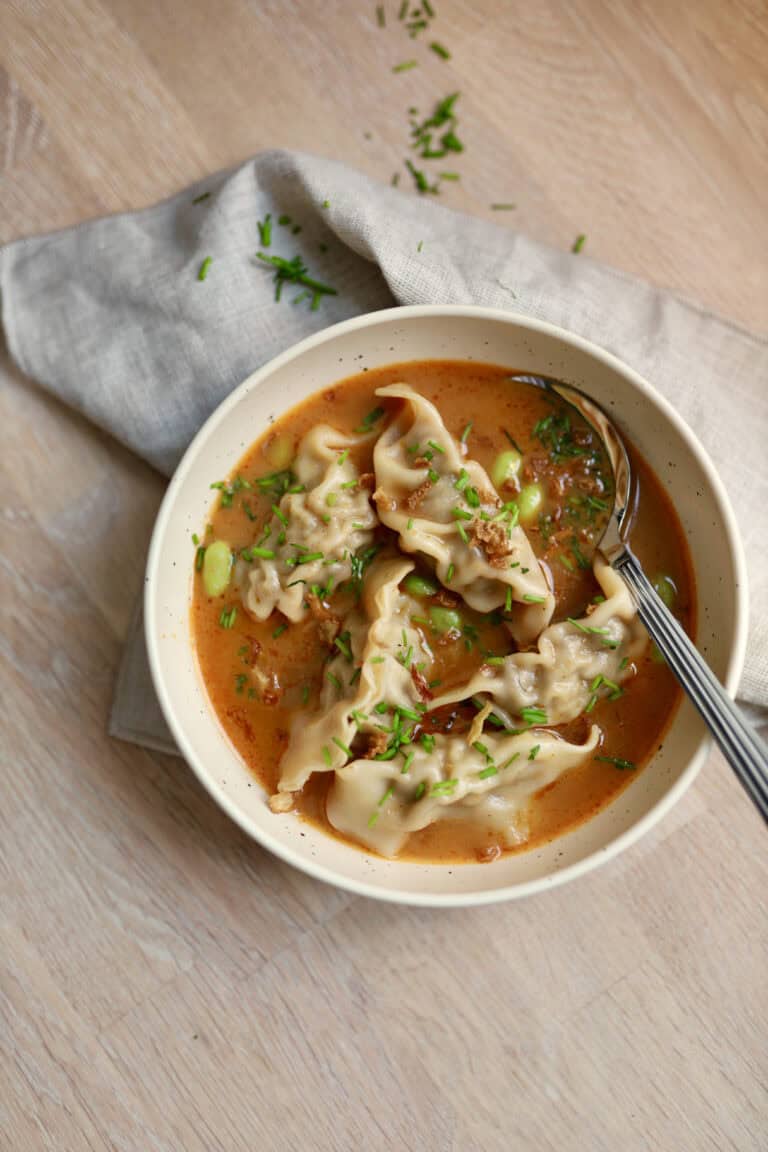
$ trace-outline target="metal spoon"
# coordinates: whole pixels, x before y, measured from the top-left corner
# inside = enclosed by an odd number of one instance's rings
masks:
[[[555,393],[580,412],[602,439],[613,469],[615,488],[614,507],[600,544],[601,551],[614,569],[621,574],[637,607],[639,618],[665,658],[667,663],[705,722],[732,769],[764,819],[768,824],[768,748],[741,714],[700,655],[692,642],[649,582],[628,543],[637,504],[637,486],[623,440],[606,412],[586,394],[575,387],[533,375],[517,374],[510,378]]]

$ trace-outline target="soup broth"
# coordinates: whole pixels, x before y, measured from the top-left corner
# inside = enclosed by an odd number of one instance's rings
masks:
[[[596,545],[612,506],[611,475],[599,439],[587,423],[550,394],[509,379],[510,368],[466,362],[427,361],[393,365],[355,375],[319,392],[283,416],[252,445],[228,478],[210,477],[220,488],[209,522],[197,545],[191,614],[198,659],[211,704],[232,744],[267,792],[275,795],[295,718],[318,710],[331,654],[338,656],[345,632],[330,636],[326,617],[343,619],[354,609],[360,589],[352,579],[316,597],[309,591],[300,620],[289,621],[278,610],[262,621],[248,613],[231,582],[219,595],[208,595],[204,580],[205,551],[213,541],[225,541],[233,556],[252,550],[273,551],[275,535],[265,536],[290,480],[289,468],[304,435],[323,423],[347,433],[362,430],[347,452],[363,483],[373,484],[375,433],[402,411],[402,400],[376,397],[379,387],[403,381],[436,406],[448,432],[495,481],[501,500],[515,506],[505,523],[518,516],[555,597],[552,623],[571,621],[582,631],[589,631],[589,615],[604,599],[592,565]],[[549,729],[571,743],[582,744],[595,724],[602,732],[599,750],[534,793],[526,806],[524,838],[513,844],[485,821],[444,816],[409,835],[398,856],[434,862],[491,861],[503,852],[527,850],[583,822],[616,798],[659,748],[681,697],[675,679],[650,644],[640,656],[623,664],[621,684],[601,677],[580,714]],[[423,693],[412,740],[428,748],[429,736],[466,736],[484,701],[465,700],[432,707],[442,694],[469,681],[482,668],[493,671],[514,650],[535,650],[536,642],[517,644],[511,639],[503,604],[489,612],[470,608],[435,579],[434,565],[414,553],[415,574],[423,583],[410,583],[419,611],[412,614],[430,646],[429,685],[414,663],[414,681]],[[695,599],[693,577],[681,526],[667,494],[642,457],[628,445],[641,489],[632,547],[689,634],[694,630]],[[341,835],[328,820],[325,800],[335,772],[315,772],[291,800],[298,817],[319,825],[331,835]],[[398,537],[386,527],[375,527],[373,547],[394,547]],[[461,625],[438,632],[434,621],[459,608]],[[441,448],[418,445],[414,451],[430,454]],[[331,526],[335,508],[329,498],[326,520]],[[296,579],[301,580],[302,553],[297,552]],[[474,516],[472,505],[455,515]]]

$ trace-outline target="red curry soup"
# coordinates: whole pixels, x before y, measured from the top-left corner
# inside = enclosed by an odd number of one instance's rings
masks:
[[[559,396],[509,379],[510,368],[457,361],[423,361],[393,365],[341,380],[285,414],[251,447],[228,478],[210,477],[219,494],[210,522],[194,541],[193,633],[206,692],[227,736],[265,790],[270,807],[379,855],[437,862],[492,861],[504,853],[527,850],[566,832],[611,803],[659,749],[680,700],[679,688],[637,619],[628,591],[596,549],[613,504],[611,468],[596,431]],[[694,630],[695,598],[691,565],[678,517],[654,473],[629,445],[641,490],[632,544],[659,592],[690,634]]]

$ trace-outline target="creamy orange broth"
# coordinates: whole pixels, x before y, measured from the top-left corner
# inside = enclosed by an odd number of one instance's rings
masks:
[[[580,478],[581,457],[554,466],[541,442],[531,436],[535,424],[553,412],[553,402],[531,387],[508,381],[509,368],[458,361],[426,361],[396,364],[350,377],[316,394],[278,420],[245,454],[231,474],[249,480],[275,470],[269,459],[276,437],[291,436],[295,447],[310,427],[323,422],[343,430],[353,430],[377,404],[392,412],[397,404],[374,397],[376,387],[403,380],[436,404],[449,431],[458,438],[470,421],[469,454],[489,471],[497,454],[509,448],[509,435],[519,446],[525,458],[525,481],[540,479],[549,497],[543,521],[525,526],[537,555],[549,565],[558,599],[554,620],[580,615],[599,590],[590,568],[578,566],[592,557],[592,539],[604,517],[599,508],[573,525],[567,500]],[[262,623],[249,619],[233,591],[209,600],[196,573],[192,606],[193,631],[200,665],[211,703],[231,742],[269,794],[276,791],[281,756],[287,745],[291,720],[296,709],[316,704],[326,653],[312,620],[287,626],[279,614]],[[530,810],[530,839],[516,851],[527,850],[588,819],[618,795],[661,744],[680,699],[680,691],[667,666],[646,655],[618,700],[600,699],[592,712],[556,729],[570,740],[584,740],[592,721],[605,733],[601,752],[636,764],[635,773],[595,759],[565,774],[534,797]],[[693,574],[680,523],[671,502],[645,461],[629,446],[640,481],[639,509],[632,543],[648,575],[669,575],[678,590],[674,610],[689,633],[693,633],[695,606]],[[411,836],[401,857],[442,862],[491,860],[501,853],[497,834],[463,821],[443,820]],[[252,545],[271,514],[269,500],[250,488],[235,492],[230,506],[215,506],[205,539],[223,538],[235,550]],[[431,672],[446,684],[466,680],[482,660],[479,650],[510,651],[510,639],[504,626],[463,608],[462,615],[479,629],[478,643],[468,652],[462,642],[435,649],[442,666]],[[321,773],[310,780],[299,800],[299,816],[336,835],[325,817],[325,797],[333,773]],[[257,657],[278,672],[284,695],[271,705],[255,699],[247,673]],[[475,709],[463,704],[440,716],[425,718],[425,730],[467,729]],[[223,608],[239,604],[234,627],[224,630],[218,622]],[[592,430],[572,415],[574,434],[588,444]],[[371,470],[371,446],[355,455],[361,471]]]

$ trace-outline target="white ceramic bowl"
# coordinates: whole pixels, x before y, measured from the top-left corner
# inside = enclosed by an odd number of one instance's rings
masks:
[[[272,815],[262,790],[230,744],[207,699],[192,644],[189,613],[193,563],[192,533],[201,531],[212,503],[211,478],[227,475],[248,447],[278,415],[314,392],[359,371],[401,361],[443,358],[483,361],[559,378],[584,388],[612,412],[670,491],[685,530],[694,563],[698,593],[698,647],[729,691],[734,693],[744,661],[747,614],[745,566],[732,510],[711,461],[670,405],[634,372],[607,353],[564,330],[514,314],[477,307],[406,307],[378,312],[337,325],[303,341],[252,375],[221,404],[193,441],[173,477],[157,519],[149,553],[145,605],[146,636],[153,678],[165,717],[182,753],[210,794],[240,826],[266,848],[315,877],[365,895],[406,903],[446,907],[492,902],[537,892],[582,874],[633,843],[660,819],[692,782],[710,746],[703,726],[686,700],[681,707],[659,753],[618,798],[594,818],[549,845],[488,864],[448,866],[382,860],[350,846],[289,815]]]

